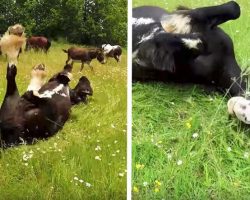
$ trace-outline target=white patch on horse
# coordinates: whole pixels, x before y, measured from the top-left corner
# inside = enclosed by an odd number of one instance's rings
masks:
[[[136,58],[139,50],[137,49],[133,52],[132,53],[132,60]]]
[[[190,49],[198,49],[198,44],[200,44],[203,42],[199,39],[195,39],[185,38],[180,39],[182,40],[186,47],[188,47]]]
[[[103,51],[104,49],[104,54],[107,54],[115,47],[110,45],[110,44],[104,44],[106,45],[102,45]]]
[[[40,98],[53,98],[51,97],[55,94],[60,94],[62,96],[66,95],[65,94],[63,95],[58,92],[63,91],[61,90],[65,87],[64,86],[63,84],[59,84],[58,86],[51,90],[47,90],[40,94],[41,93],[33,93],[34,95],[39,97]]]
[[[42,79],[36,78],[32,78],[29,85],[27,89],[27,91],[38,91],[41,87],[43,84],[41,80]]]
[[[135,62],[139,65],[145,67],[149,66],[143,61],[138,58],[137,58],[133,61]]]
[[[137,63],[138,65],[146,67],[148,65],[146,63],[138,58],[137,55],[139,51],[138,49],[136,50],[132,53],[132,58],[133,62]]]
[[[151,18],[132,18],[132,24],[135,26],[145,25],[150,24],[156,22]]]
[[[153,38],[153,37],[155,34],[159,29],[159,27],[154,28],[151,32],[150,32],[146,34],[144,34],[141,38],[141,40],[137,43],[139,44]]]
[[[161,23],[163,28],[166,32],[175,33],[183,34],[187,34],[191,32],[191,24],[190,26],[191,18],[188,16],[187,16],[179,14],[174,14],[170,15],[166,15],[162,18]]]

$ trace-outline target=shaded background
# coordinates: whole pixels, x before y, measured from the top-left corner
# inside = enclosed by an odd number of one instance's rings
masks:
[[[65,39],[69,42],[76,43],[81,43],[91,45],[99,45],[103,43],[119,44],[125,46],[127,42],[127,0],[108,0],[110,1],[102,0],[0,0],[0,34],[4,33],[10,25],[20,23],[25,26],[26,30],[28,36],[33,35],[42,35],[54,40],[61,39]]]

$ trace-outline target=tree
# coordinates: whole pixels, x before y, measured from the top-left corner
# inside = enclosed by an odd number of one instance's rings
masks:
[[[28,35],[43,35],[53,39],[56,39],[62,37],[70,42],[77,43],[81,43],[91,45],[99,45],[103,43],[126,45],[127,37],[127,1],[125,0],[77,0],[5,0],[0,0],[0,33],[4,33],[11,24],[20,23],[25,26]]]

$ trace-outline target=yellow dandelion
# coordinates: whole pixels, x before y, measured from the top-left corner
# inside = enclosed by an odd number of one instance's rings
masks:
[[[186,126],[189,130],[192,126],[190,122],[187,122],[186,125]]]
[[[159,191],[159,188],[155,188],[154,191],[156,193],[160,192]]]
[[[135,186],[134,185],[133,190],[136,194],[137,193],[139,192],[139,189]]]
[[[136,169],[143,169],[144,168],[144,164],[137,163],[136,165]]]
[[[160,181],[156,180],[155,183],[156,186],[161,186],[162,183]]]

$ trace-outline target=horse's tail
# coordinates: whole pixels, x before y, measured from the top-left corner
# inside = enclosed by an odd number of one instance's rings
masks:
[[[62,49],[63,52],[68,53],[68,51],[64,49]]]

